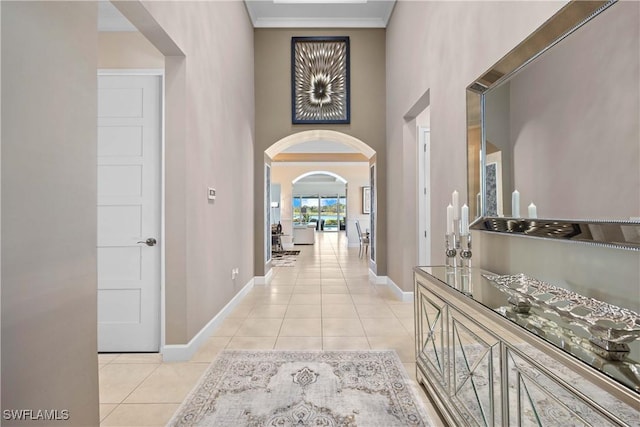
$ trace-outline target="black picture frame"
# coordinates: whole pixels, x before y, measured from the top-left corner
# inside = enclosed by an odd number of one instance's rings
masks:
[[[350,41],[348,36],[328,36],[324,37],[291,37],[291,90],[292,124],[350,124]]]

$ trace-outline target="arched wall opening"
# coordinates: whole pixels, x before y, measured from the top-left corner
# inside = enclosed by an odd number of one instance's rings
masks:
[[[355,221],[359,221],[363,228],[372,229],[376,228],[374,211],[363,209],[363,188],[371,188],[371,167],[376,164],[376,151],[360,139],[340,132],[329,130],[309,130],[290,135],[277,141],[266,149],[264,153],[265,174],[265,184],[269,181],[270,189],[264,188],[264,208],[278,205],[278,210],[264,211],[268,220],[262,221],[265,230],[256,230],[256,235],[263,235],[266,244],[270,241],[270,223],[276,218],[280,221],[285,235],[293,235],[294,219],[293,184],[308,176],[320,174],[329,175],[346,184],[346,216],[342,231],[347,234],[347,246],[358,247],[358,242]],[[302,161],[287,161],[282,159],[292,147],[300,146],[315,141],[344,145],[346,153],[309,153],[297,155]],[[260,260],[260,265],[256,266],[257,271],[263,264],[266,274],[271,268],[266,249],[264,260]],[[376,262],[375,258],[369,262],[372,270],[376,272]],[[375,175],[375,166],[372,171]],[[265,250],[266,245],[261,245]],[[371,206],[375,208],[375,202]],[[273,198],[278,195],[278,199]]]
[[[371,147],[359,139],[347,134],[330,130],[310,130],[293,134],[283,138],[276,142],[265,150],[265,155],[272,159],[277,155],[283,152],[289,148],[302,143],[313,141],[329,141],[339,143],[347,146],[364,155],[367,159],[371,159],[376,153]]]
[[[329,171],[325,171],[315,170],[313,171],[304,173],[293,180],[292,183],[295,184],[305,178],[316,175],[326,175],[330,176],[343,183],[347,183],[347,180],[339,175],[335,173]]]

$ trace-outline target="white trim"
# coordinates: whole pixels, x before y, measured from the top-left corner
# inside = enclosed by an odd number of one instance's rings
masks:
[[[161,192],[160,196],[161,202],[161,221],[160,238],[162,243],[161,248],[161,282],[160,309],[160,331],[161,335],[160,340],[160,352],[166,344],[166,245],[164,244],[166,235],[166,217],[165,213],[166,199],[166,161],[165,153],[166,151],[165,128],[166,123],[165,106],[166,103],[165,80],[164,70],[162,70],[161,81],[162,79],[161,119]]]
[[[254,286],[254,279],[251,279],[229,302],[220,312],[216,315],[186,344],[164,345],[161,350],[163,362],[189,361],[200,347],[201,347],[222,323],[239,303],[249,292]]]
[[[99,69],[97,74],[101,76],[118,75],[142,75],[165,76],[165,70],[161,68],[143,69],[129,69],[124,68],[120,69]]]
[[[259,18],[253,21],[254,28],[386,28],[387,23],[384,19],[376,18],[334,18],[328,19],[306,18]]]
[[[270,262],[272,258],[272,250],[271,231],[270,226],[272,218],[271,217],[271,211],[270,204],[272,179],[271,174],[271,165],[265,162],[264,165],[264,201],[263,212],[267,212],[266,219],[269,221],[265,221],[264,240],[264,254],[266,263]]]
[[[387,276],[378,276],[372,271],[374,270],[369,269],[369,280],[375,284],[378,285],[387,285]]]
[[[387,285],[397,298],[403,302],[409,302],[413,301],[414,297],[414,292],[408,292],[404,291],[391,280],[391,278],[387,277]]]
[[[266,285],[270,284],[273,274],[273,269],[269,269],[265,276],[255,276],[253,280],[254,280],[255,285]]]
[[[370,164],[366,161],[358,162],[300,162],[282,161],[272,160],[272,166],[276,164],[279,168],[290,167],[308,167],[321,168],[334,167],[337,165],[341,167],[344,166],[361,166]]]
[[[377,285],[387,286],[391,291],[400,301],[405,302],[409,302],[413,301],[414,296],[414,292],[408,292],[404,291],[387,276],[377,276],[370,268],[369,273],[369,278],[371,282]]]

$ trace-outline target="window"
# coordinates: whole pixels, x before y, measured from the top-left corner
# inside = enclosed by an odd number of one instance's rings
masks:
[[[302,225],[312,223],[319,223],[318,229],[322,231],[334,231],[345,230],[346,224],[346,197],[338,195],[300,195],[293,197],[293,219],[294,225]]]

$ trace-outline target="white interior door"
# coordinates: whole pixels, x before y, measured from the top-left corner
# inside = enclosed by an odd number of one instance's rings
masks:
[[[423,127],[418,127],[418,156],[419,162],[418,185],[418,230],[419,234],[418,239],[419,243],[418,254],[418,265],[431,265],[431,260],[430,251],[431,247],[430,212],[430,129]]]
[[[98,352],[159,352],[160,338],[160,199],[161,193],[160,166],[161,138],[161,76],[129,75],[123,76],[103,75],[98,77],[98,231]]]

